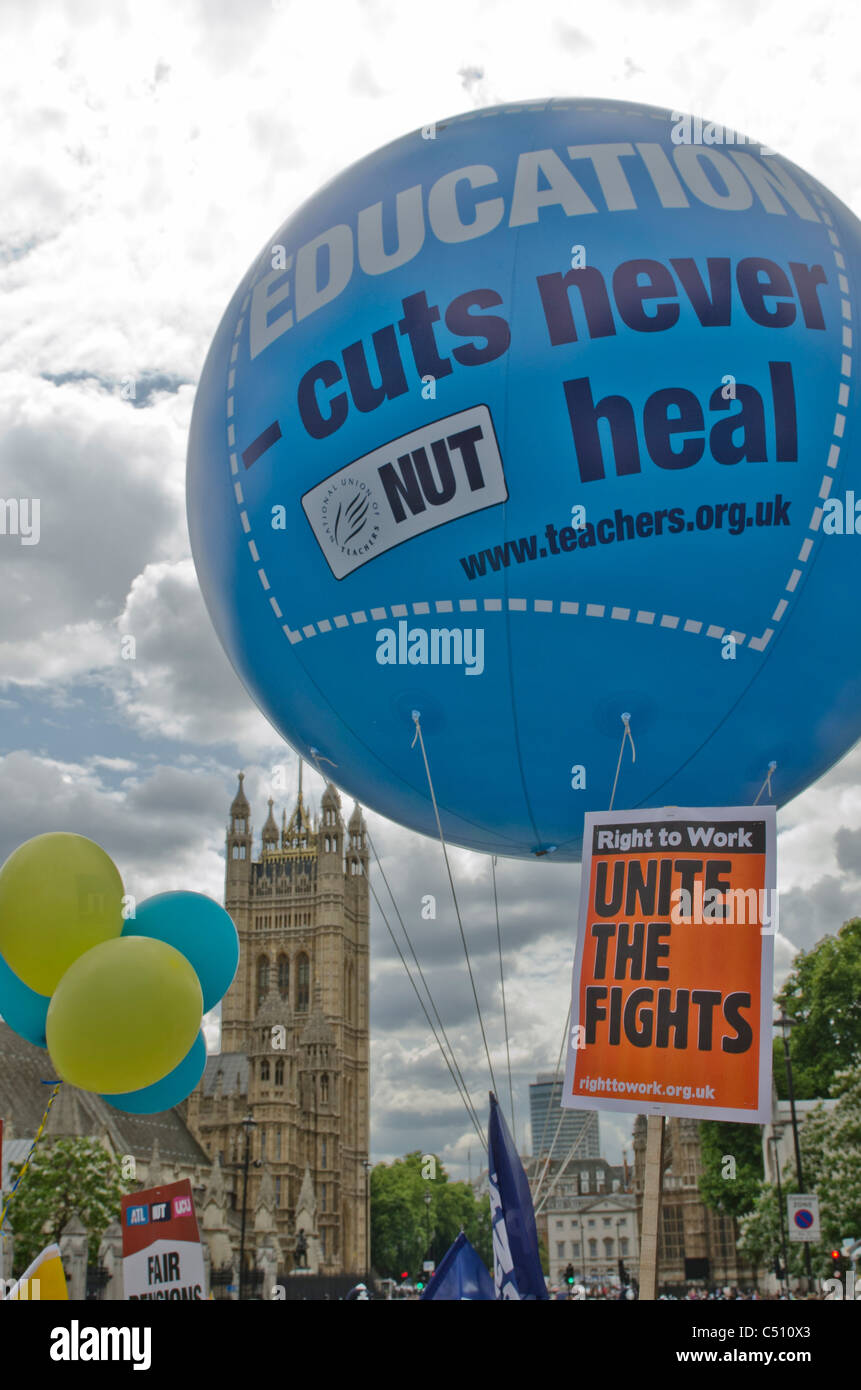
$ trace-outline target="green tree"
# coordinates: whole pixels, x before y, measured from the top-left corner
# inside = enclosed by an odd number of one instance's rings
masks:
[[[786,1235],[786,1215],[785,1206],[787,1193],[797,1192],[797,1185],[786,1174],[782,1175],[784,1210],[780,1210],[776,1185],[763,1182],[753,1208],[739,1219],[738,1251],[754,1268],[773,1272],[776,1259],[783,1263],[782,1242],[780,1222],[784,1222],[784,1239]],[[801,1244],[787,1241],[786,1245],[790,1276],[797,1277],[804,1275],[804,1261]]]
[[[36,1151],[10,1204],[7,1215],[14,1234],[14,1255],[15,1273],[20,1274],[45,1245],[59,1240],[72,1216],[77,1213],[88,1232],[88,1257],[91,1264],[96,1264],[102,1235],[111,1222],[119,1220],[120,1199],[125,1189],[122,1181],[120,1160],[111,1155],[97,1140],[64,1138],[43,1143]],[[16,1165],[13,1170],[18,1173],[23,1165]]]
[[[819,1198],[822,1240],[811,1247],[812,1270],[819,1279],[831,1275],[830,1250],[861,1229],[861,1074],[854,1070],[835,1074],[831,1083],[837,1103],[830,1111],[819,1105],[806,1118],[800,1133],[805,1189],[817,1193]],[[780,1234],[776,1186],[764,1183],[752,1212],[741,1218],[739,1248],[754,1263],[770,1267],[779,1248]],[[804,1273],[803,1244],[787,1241],[790,1272],[796,1276]],[[782,1169],[783,1198],[799,1190],[793,1158]],[[786,1205],[781,1216],[786,1231]]]
[[[699,1192],[706,1206],[736,1218],[753,1209],[758,1198],[763,1176],[761,1127],[756,1125],[703,1120],[700,1125],[701,1150],[703,1171],[699,1179]]]
[[[381,1276],[398,1278],[405,1269],[415,1278],[425,1259],[439,1261],[462,1229],[490,1269],[492,1258],[489,1199],[477,1201],[470,1186],[462,1182],[450,1182],[443,1164],[432,1156],[414,1152],[389,1164],[376,1164],[370,1176],[372,1264]]]
[[[861,918],[854,918],[844,924],[834,936],[828,935],[809,951],[800,953],[796,958],[793,969],[777,999],[777,1003],[796,1024],[789,1031],[794,1090],[797,1098],[823,1098],[831,1096],[835,1075],[848,1068],[861,1066]],[[782,1034],[778,1029],[774,1044],[774,1075],[779,1096],[788,1096]]]
[[[800,1134],[805,1185],[819,1195],[823,1243],[820,1273],[830,1274],[829,1250],[840,1245],[844,1238],[857,1235],[861,1228],[861,1073],[854,1070],[836,1074],[832,1081],[832,1097],[838,1103],[828,1111],[820,1104],[807,1117]]]

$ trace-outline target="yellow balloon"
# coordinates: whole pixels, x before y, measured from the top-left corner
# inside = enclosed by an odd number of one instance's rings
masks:
[[[79,957],[64,975],[53,994],[47,1015],[46,1034],[49,1053],[59,1076],[82,1089],[105,1094],[133,1091],[152,1085],[171,1072],[188,1053],[201,1026],[203,999],[198,977],[187,958],[171,946],[153,938],[125,937],[104,942]]]
[[[123,885],[118,871],[109,856],[95,842],[74,833],[55,832],[34,837],[15,849],[0,870],[0,955],[23,982],[38,993],[49,996],[72,963],[85,951],[121,934]]]

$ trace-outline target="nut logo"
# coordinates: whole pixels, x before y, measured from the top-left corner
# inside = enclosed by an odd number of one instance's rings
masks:
[[[380,535],[379,507],[372,490],[366,482],[348,474],[332,480],[320,501],[320,530],[331,545],[351,560],[361,559],[369,554]]]

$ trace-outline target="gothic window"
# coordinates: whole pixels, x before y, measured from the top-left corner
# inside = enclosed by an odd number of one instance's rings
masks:
[[[310,983],[310,969],[308,957],[303,953],[298,956],[297,969],[296,1012],[307,1012],[309,1005]]]
[[[327,1190],[328,1184],[324,1182],[321,1186],[321,1212],[325,1213],[327,1210]]]
[[[289,960],[284,954],[278,957],[278,988],[282,999],[287,999],[289,995],[289,972],[290,974]]]
[[[266,1131],[265,1127],[261,1127],[260,1132],[260,1157],[265,1159],[266,1153]],[[268,1078],[268,1063],[263,1063],[266,1068],[267,1076]]]
[[[320,1081],[320,1098],[322,1103],[327,1103],[329,1099],[329,1079],[327,1074],[322,1074]]]
[[[324,1260],[327,1258],[327,1228],[323,1227],[320,1231],[320,1242],[321,1254]]]
[[[258,961],[257,974],[258,1000],[258,1004],[262,1002],[268,990],[269,984],[269,961],[267,957],[261,956]]]
[[[260,1077],[261,1081],[268,1081],[270,1078],[270,1067],[268,1059],[263,1059],[261,1063],[260,1072]]]
[[[232,857],[234,860],[238,859],[238,846],[234,845],[232,848]]]
[[[239,858],[244,861],[246,857],[246,848],[243,844],[240,848]]]
[[[275,1157],[276,1161],[281,1159],[282,1153],[282,1128],[279,1126],[276,1130],[276,1148]],[[283,1075],[283,1063],[279,1063],[282,1069],[282,1077]],[[277,1065],[276,1067],[276,1080],[277,1078]]]
[[[235,826],[237,833],[244,833],[245,829],[245,822],[244,818],[236,819]]]
[[[321,1168],[326,1171],[327,1165],[327,1142],[325,1138],[321,1142]]]
[[[275,1203],[276,1207],[280,1207],[281,1203],[281,1178],[277,1177],[275,1180]]]
[[[279,1059],[275,1065],[275,1074],[274,1078],[276,1086],[282,1086],[284,1082],[284,1065],[283,1060]],[[279,1132],[279,1139],[280,1137],[280,1130]]]

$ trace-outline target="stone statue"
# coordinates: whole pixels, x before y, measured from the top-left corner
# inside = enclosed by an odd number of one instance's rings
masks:
[[[304,1230],[300,1230],[296,1237],[294,1254],[295,1256],[295,1267],[303,1269],[307,1268],[307,1242]]]

